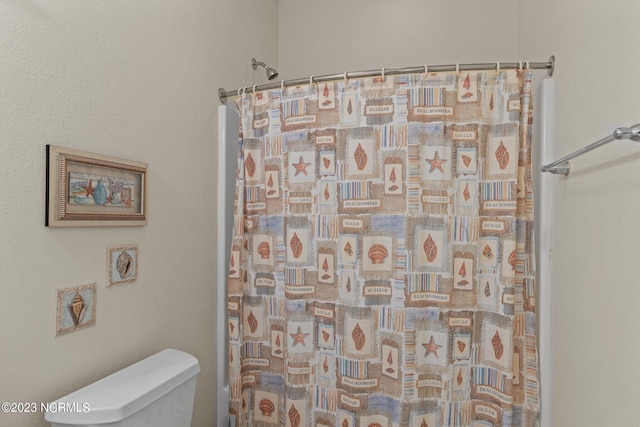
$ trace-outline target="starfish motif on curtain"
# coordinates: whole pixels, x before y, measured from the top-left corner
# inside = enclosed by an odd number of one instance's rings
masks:
[[[302,157],[301,155],[298,163],[292,163],[292,165],[295,169],[295,173],[294,176],[297,176],[300,172],[304,173],[304,175],[307,175],[307,171],[306,168],[312,164],[310,163],[304,163],[303,155]]]
[[[301,343],[303,346],[306,345],[304,339],[310,334],[306,333],[302,333],[301,327],[299,325],[295,334],[292,333],[288,334],[292,337],[293,341],[292,347],[299,343]]]
[[[442,348],[442,346],[441,345],[437,345],[435,342],[434,336],[432,335],[428,343],[422,344],[422,345],[426,350],[426,352],[425,357],[432,353],[438,358],[438,352],[437,354],[438,349]]]
[[[425,159],[429,164],[430,166],[429,173],[432,173],[435,169],[439,169],[443,174],[444,172],[443,167],[443,163],[447,161],[446,159],[440,159],[438,151],[435,151],[434,158],[432,159]]]

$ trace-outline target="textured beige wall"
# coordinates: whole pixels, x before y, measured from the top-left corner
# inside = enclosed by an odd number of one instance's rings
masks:
[[[289,79],[300,78],[311,75],[342,73],[348,71],[411,66],[475,62],[512,61],[517,54],[517,2],[510,0],[487,0],[479,1],[457,0],[321,0],[279,0],[279,63],[281,70],[280,78]]]
[[[553,227],[553,343],[552,426],[582,427],[638,425],[637,401],[640,397],[640,366],[635,362],[640,349],[638,305],[640,301],[640,288],[637,283],[640,272],[640,223],[637,219],[640,208],[640,147],[637,142],[623,141],[612,143],[571,161],[571,175],[555,179]],[[537,2],[520,1],[519,22],[519,53],[526,58],[554,54],[558,59],[554,76],[556,91],[556,123],[554,148],[557,156],[568,154],[609,134],[617,127],[640,123],[640,55],[640,28],[636,19],[640,14],[640,3],[636,0],[595,1],[542,0]]]
[[[215,425],[215,358],[224,350],[215,347],[216,329],[215,321],[216,163],[218,86],[235,87],[264,77],[254,73],[249,63],[253,55],[277,62],[277,0],[250,1],[224,0],[90,1],[0,0],[0,267],[0,401],[46,403],[169,346],[195,354],[203,367],[197,381],[194,427]],[[121,227],[53,229],[44,226],[45,144],[55,144],[149,163],[149,224],[145,227]],[[55,289],[97,282],[97,326],[55,338]],[[141,264],[137,283],[106,289],[106,246],[138,243]],[[43,414],[0,414],[1,426],[45,426]]]

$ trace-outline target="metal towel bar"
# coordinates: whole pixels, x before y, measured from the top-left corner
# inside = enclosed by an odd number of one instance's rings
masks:
[[[610,135],[578,150],[562,158],[541,167],[541,172],[550,172],[554,174],[559,174],[568,175],[570,171],[570,167],[569,160],[579,156],[594,149],[604,145],[612,141],[623,139],[628,139],[640,142],[640,123],[630,127],[622,127],[615,129],[613,133]]]

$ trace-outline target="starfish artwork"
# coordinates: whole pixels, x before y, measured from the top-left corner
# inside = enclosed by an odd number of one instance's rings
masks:
[[[438,352],[437,354],[438,349],[442,348],[442,346],[441,345],[437,345],[435,342],[434,336],[432,335],[428,343],[422,344],[422,345],[426,350],[425,358],[426,357],[432,353],[438,358]]]
[[[294,163],[290,164],[295,168],[295,171],[294,176],[298,176],[300,173],[304,173],[304,175],[308,175],[307,172],[306,168],[312,164],[310,163],[305,163],[302,155],[301,155],[298,163]]]
[[[83,184],[82,188],[86,191],[86,196],[93,196],[95,188],[93,187],[92,186],[92,180],[89,180],[89,182],[87,186],[84,186]]]
[[[293,341],[292,347],[299,343],[301,343],[303,346],[306,345],[304,339],[310,334],[306,333],[302,333],[302,330],[300,326],[298,326],[297,331],[294,335],[293,333],[288,334],[292,337]]]
[[[444,173],[443,167],[443,163],[447,161],[446,159],[440,159],[438,151],[435,151],[434,158],[432,159],[425,159],[430,166],[429,173],[432,173],[435,169],[439,169],[441,173]]]

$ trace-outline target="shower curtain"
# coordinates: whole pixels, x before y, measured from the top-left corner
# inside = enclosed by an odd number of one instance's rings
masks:
[[[323,82],[241,95],[236,102],[242,114],[234,229],[228,281],[229,351],[231,396],[230,409],[238,426],[337,427],[538,426],[538,367],[535,334],[535,297],[530,134],[532,115],[530,70],[513,70],[415,74]]]

